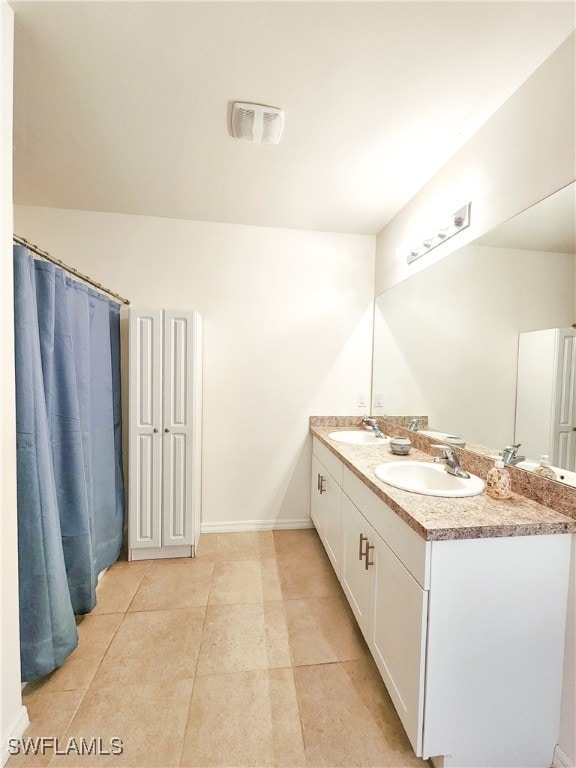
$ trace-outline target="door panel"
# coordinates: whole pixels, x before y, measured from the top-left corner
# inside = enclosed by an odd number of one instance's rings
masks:
[[[372,529],[363,516],[347,496],[342,494],[342,537],[341,560],[341,584],[360,627],[365,637],[368,631],[368,616],[370,605],[369,595],[370,587],[370,571],[365,569],[365,557],[360,558],[360,551],[364,552],[369,542],[359,537],[371,537]]]
[[[164,446],[163,451],[164,461],[170,468],[170,472],[164,471],[163,543],[175,543],[187,544],[186,537],[189,532],[190,524],[186,514],[188,500],[187,495],[187,450],[186,437],[181,434],[167,434],[164,438]]]
[[[163,530],[162,545],[189,545],[193,544],[192,493],[192,474],[190,470],[192,459],[193,410],[192,401],[193,352],[191,342],[193,337],[193,312],[164,311],[164,356],[163,373],[164,383],[163,454]]]
[[[129,455],[129,493],[130,499],[129,548],[161,546],[161,418],[162,386],[161,367],[162,355],[161,310],[144,310],[137,313],[130,313],[129,327],[130,337],[129,350],[132,387],[129,400],[129,414],[133,438],[130,442]]]
[[[374,546],[373,555],[370,624],[368,644],[412,745],[417,755],[422,755],[422,735],[427,609],[428,592],[424,591],[381,538],[374,533],[371,542]]]
[[[324,530],[324,505],[322,496],[320,493],[320,478],[325,474],[324,467],[313,453],[312,458],[311,487],[311,518],[319,535],[323,540]]]

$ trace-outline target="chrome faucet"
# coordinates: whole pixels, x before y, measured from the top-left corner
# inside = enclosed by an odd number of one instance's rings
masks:
[[[521,455],[517,455],[517,451],[521,444],[514,444],[505,447],[501,453],[504,464],[515,465],[520,462],[525,460],[526,457]]]
[[[411,431],[418,431],[420,426],[420,420],[417,418],[413,418],[410,423],[408,429]]]
[[[469,478],[470,474],[461,468],[457,454],[451,446],[441,445],[433,445],[430,447],[441,449],[443,452],[443,456],[434,458],[434,462],[438,463],[442,462],[445,464],[445,468],[447,472],[457,477],[464,478]]]
[[[376,437],[381,438],[385,438],[384,433],[380,429],[376,420],[376,419],[365,417],[362,420],[362,424],[364,428],[373,432]]]

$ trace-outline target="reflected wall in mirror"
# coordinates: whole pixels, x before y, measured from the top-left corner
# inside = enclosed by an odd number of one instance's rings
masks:
[[[419,413],[428,415],[430,428],[458,435],[473,443],[493,448],[496,452],[514,442],[519,333],[551,328],[570,328],[576,321],[576,187],[573,183],[466,246],[378,296],[375,303],[373,378],[373,402],[383,402],[383,407],[372,407],[373,416]],[[536,459],[548,451],[544,445],[537,455],[528,457]]]

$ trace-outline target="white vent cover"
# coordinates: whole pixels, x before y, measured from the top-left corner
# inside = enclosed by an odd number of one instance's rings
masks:
[[[232,109],[232,134],[236,138],[259,143],[270,143],[275,144],[279,143],[283,129],[284,121],[284,115],[283,110],[277,108],[249,103],[235,102]]]

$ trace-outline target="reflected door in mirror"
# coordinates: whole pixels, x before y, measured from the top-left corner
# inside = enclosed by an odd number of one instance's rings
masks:
[[[553,465],[563,467],[572,471],[576,469],[576,419],[575,415],[576,359],[576,331],[572,328],[554,328],[519,334],[518,374],[515,443],[521,443],[521,453],[536,459],[543,454],[548,454]]]

